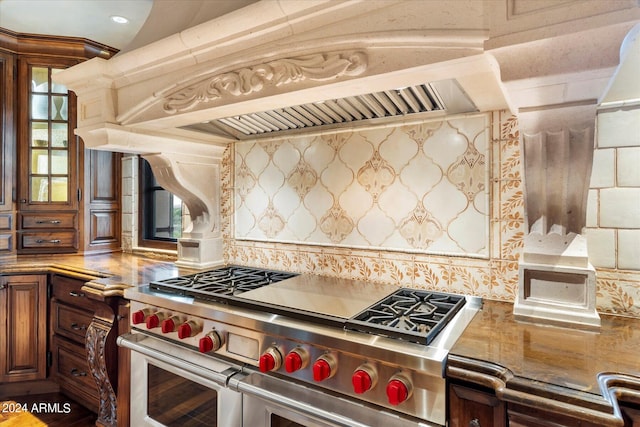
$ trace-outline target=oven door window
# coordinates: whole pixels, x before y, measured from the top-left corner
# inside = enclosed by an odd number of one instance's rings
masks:
[[[217,392],[202,385],[148,363],[148,388],[147,413],[149,417],[167,427],[198,426],[212,426],[212,422],[218,419],[217,412]]]

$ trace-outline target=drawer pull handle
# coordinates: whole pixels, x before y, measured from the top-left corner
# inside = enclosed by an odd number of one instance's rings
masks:
[[[6,285],[5,284],[1,284],[0,286],[0,290],[2,290],[6,288]]]
[[[70,372],[71,375],[75,377],[83,377],[87,375],[86,372],[80,371],[78,369],[74,368],[72,368]]]
[[[57,239],[47,240],[40,239],[36,240],[36,243],[41,244],[46,243],[57,244],[61,243],[61,240]]]
[[[61,220],[37,220],[36,223],[39,224],[60,224],[61,222]]]
[[[83,297],[86,295],[83,293],[74,291],[70,291],[69,294],[70,296],[75,297]]]
[[[82,331],[87,329],[87,326],[85,325],[78,325],[77,323],[73,323],[70,325],[71,329],[78,331]]]
[[[476,418],[473,418],[469,423],[469,427],[481,427],[480,421]]]

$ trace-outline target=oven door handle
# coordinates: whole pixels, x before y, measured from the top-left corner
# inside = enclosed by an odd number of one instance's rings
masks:
[[[267,390],[265,388],[241,381],[237,382],[237,390],[242,392],[278,405],[293,408],[295,412],[321,419],[326,422],[353,427],[370,427],[369,424],[360,423],[352,419],[333,412],[327,411],[300,400]]]
[[[176,368],[210,380],[218,384],[226,386],[230,373],[226,371],[221,373],[211,370],[203,368],[193,363],[184,360],[175,356],[175,354],[171,354],[171,349],[174,345],[150,337],[142,334],[125,334],[117,337],[117,344],[155,360],[157,360]],[[152,348],[140,343],[146,340],[153,340],[154,346],[159,348]]]

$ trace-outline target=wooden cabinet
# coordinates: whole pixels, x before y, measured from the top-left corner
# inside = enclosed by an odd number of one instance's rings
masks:
[[[15,249],[15,207],[13,202],[14,176],[15,141],[13,112],[15,104],[14,77],[15,59],[13,55],[4,53],[0,50],[0,255],[13,253]]]
[[[82,142],[74,133],[77,115],[75,95],[63,85],[56,83],[54,77],[57,72],[97,55],[108,58],[115,53],[114,49],[82,39],[28,35],[28,37],[0,29],[0,130],[0,148],[2,152],[0,198],[0,252],[24,254],[112,251],[120,249],[120,154],[86,150]]]
[[[121,192],[121,154],[95,150],[83,149],[83,155],[80,162],[80,171],[79,175],[84,192],[80,196],[81,201],[80,208],[80,251],[85,252],[94,252],[117,251],[121,249],[121,212],[120,208]]]
[[[98,303],[88,299],[82,288],[84,281],[54,274],[51,279],[52,296],[50,311],[50,327],[52,335],[51,343],[52,361],[52,378],[60,385],[61,391],[91,410],[97,413],[99,406],[99,391],[92,375],[86,348],[86,335],[92,321]]]
[[[507,425],[506,412],[506,405],[495,396],[493,392],[480,390],[466,385],[450,383],[448,387],[449,399],[449,427],[504,427]]]
[[[625,422],[625,427],[640,427],[640,405],[630,406],[623,405],[621,408]]]
[[[455,427],[561,427],[601,427],[605,425],[621,425],[605,415],[600,418],[596,415],[592,415],[587,422],[587,414],[569,404],[564,407],[554,406],[554,410],[540,409],[539,400],[534,394],[524,400],[527,404],[501,401],[491,389],[459,379],[449,381],[448,388],[448,427]],[[624,427],[640,427],[640,409],[635,406],[621,406],[624,417]]]
[[[0,383],[44,379],[46,375],[47,323],[47,284],[45,275],[22,275],[18,276],[0,276]]]

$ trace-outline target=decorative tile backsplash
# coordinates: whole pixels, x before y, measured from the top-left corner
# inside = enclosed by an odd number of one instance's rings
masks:
[[[380,249],[422,253],[459,255],[489,258],[489,166],[490,124],[489,115],[485,114],[444,121],[440,120],[408,125],[390,126],[374,129],[276,140],[241,142],[235,144],[236,175],[235,180],[235,238],[241,239],[327,245],[353,248]]]
[[[253,142],[240,142],[228,150],[223,161],[222,228],[228,262],[378,282],[393,283],[403,286],[479,295],[486,298],[513,301],[516,295],[518,263],[524,232],[523,196],[520,169],[519,137],[515,118],[502,112],[465,116],[453,119],[392,126],[357,132]],[[376,211],[380,219],[394,225],[386,230],[381,222],[380,232],[361,221],[369,211]],[[309,210],[307,229],[300,227],[288,217],[297,210]],[[275,153],[293,153],[287,164]],[[402,195],[392,204],[384,198]],[[296,237],[290,229],[307,230]],[[352,203],[354,194],[366,202]],[[248,195],[259,188],[252,198]],[[347,141],[354,146],[345,148]]]
[[[321,221],[334,207],[334,199],[325,200],[328,194],[343,194],[349,185],[338,186],[343,158],[337,159],[333,169],[319,168],[329,157],[321,151],[333,150],[339,142],[339,134],[328,137],[296,141],[298,149],[291,139],[271,142],[268,148],[256,147],[257,143],[240,143],[228,149],[223,160],[222,229],[225,241],[226,260],[232,263],[396,284],[402,286],[478,295],[488,299],[514,301],[517,292],[519,259],[525,234],[523,188],[521,177],[521,158],[517,118],[508,113],[495,111],[488,118],[488,123],[480,125],[479,120],[484,116],[474,116],[469,119],[477,122],[480,137],[486,138],[486,150],[468,133],[458,137],[470,141],[484,158],[489,176],[484,182],[488,193],[489,203],[476,211],[486,213],[489,221],[484,241],[477,237],[472,241],[485,244],[473,254],[465,242],[462,246],[470,255],[450,256],[428,253],[436,241],[426,245],[427,238],[414,239],[423,247],[419,251],[398,231],[394,242],[403,241],[406,249],[400,251],[397,243],[391,247],[377,247],[393,240],[371,241],[376,247],[351,248],[346,246],[362,230],[366,236],[371,228],[357,227],[356,215],[343,223],[337,220],[342,215],[336,214],[327,234],[320,227]],[[376,178],[367,191],[358,179],[360,169],[370,174],[376,164],[375,148],[370,148],[364,153],[352,153],[360,162],[360,166],[351,168],[349,184],[354,187],[360,184],[370,203],[359,211],[338,197],[338,205],[343,211],[360,213],[368,207],[381,209],[379,201],[385,191],[394,186],[406,186],[415,175],[397,173],[397,158],[382,149],[385,134],[406,135],[406,126],[376,130],[366,143],[371,147],[378,147],[378,155],[393,167],[394,177],[389,169],[377,168]],[[640,317],[640,271],[601,267],[595,263],[597,271],[597,305],[600,312]],[[287,199],[295,207],[312,211],[307,219],[311,225],[315,221],[317,228],[297,237],[298,243],[285,242],[274,233],[272,238],[265,234],[299,227],[288,224],[290,218],[279,212],[284,220],[279,225],[277,210]],[[279,183],[279,188],[289,185],[292,190],[270,200],[268,192],[264,191],[259,204],[255,198],[249,212],[262,212],[265,216],[243,217],[235,203],[246,203],[249,193],[259,183],[272,185],[269,180]],[[268,167],[271,162],[266,150],[277,152],[278,148],[303,153],[290,161],[287,174]],[[261,154],[263,168],[254,172],[241,161],[249,156],[251,147]],[[427,193],[432,171],[425,170],[425,179],[411,182],[416,203],[418,190]],[[429,122],[422,125],[422,130],[440,129],[448,122]],[[420,159],[442,159],[438,153],[431,152],[418,155]],[[400,225],[409,211],[404,204],[406,210],[404,218],[394,212],[388,216]],[[317,245],[309,236],[324,236],[328,245]],[[441,223],[446,223],[445,216],[436,208],[432,216]],[[323,185],[325,193],[310,196],[317,185]],[[439,166],[443,180],[449,170]],[[274,156],[272,162],[284,167],[282,161]],[[333,243],[332,238],[341,240],[343,246]],[[341,138],[354,138],[354,134],[343,134]],[[480,184],[470,179],[462,182]],[[458,150],[456,160],[463,154]]]

